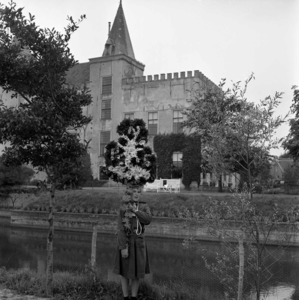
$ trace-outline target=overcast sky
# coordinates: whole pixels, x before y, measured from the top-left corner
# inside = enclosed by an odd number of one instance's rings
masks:
[[[218,84],[221,78],[226,78],[228,82],[233,81],[245,80],[253,71],[256,79],[250,84],[247,95],[249,100],[256,102],[278,91],[284,93],[278,113],[282,115],[287,113],[292,103],[292,85],[299,85],[299,0],[123,0],[123,7],[136,59],[145,64],[145,75],[199,70],[214,82]],[[79,30],[75,33],[70,44],[71,51],[80,62],[86,62],[90,58],[101,56],[103,51],[108,32],[108,21],[113,22],[120,0],[16,0],[17,5],[25,8],[25,12],[29,12],[36,16],[36,23],[43,27],[54,27],[61,31],[67,23],[66,16],[71,15],[77,20],[81,14],[86,14],[87,18],[80,26]],[[289,128],[286,124],[278,130],[277,136],[282,137],[287,135]],[[280,149],[272,153],[279,155],[284,151]]]

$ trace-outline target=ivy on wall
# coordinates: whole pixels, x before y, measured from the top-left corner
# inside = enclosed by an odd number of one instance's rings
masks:
[[[189,187],[192,182],[192,181],[196,181],[199,188],[200,182],[200,176],[202,168],[201,167],[201,141],[199,136],[186,136],[186,140],[185,147],[183,150],[183,179],[182,181],[186,188],[190,188]]]
[[[183,179],[182,181],[186,188],[189,188],[192,181],[197,181],[198,185],[200,184],[201,160],[201,148],[200,137],[196,136],[192,136],[186,135],[182,133],[177,134],[171,133],[173,134],[160,134],[155,136],[153,142],[154,150],[157,156],[157,178],[171,178],[172,167],[173,165],[172,156],[174,152],[182,152],[183,156],[183,166],[182,171],[183,175]]]

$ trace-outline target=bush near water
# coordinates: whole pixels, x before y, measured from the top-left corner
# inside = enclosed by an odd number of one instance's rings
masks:
[[[122,293],[120,284],[115,282],[109,281],[99,273],[94,273],[87,265],[85,269],[77,272],[55,272],[53,283],[53,300],[104,300],[113,300],[122,299]],[[172,282],[160,284],[148,284],[142,280],[139,288],[138,299],[147,300],[195,300],[224,299],[222,295],[211,294],[211,291],[204,287],[200,289],[194,289],[187,286],[182,282]],[[45,297],[46,286],[45,288],[46,276],[32,271],[23,269],[15,270],[7,270],[4,268],[0,268],[0,288],[7,288],[15,291],[20,294],[33,295],[41,297]]]

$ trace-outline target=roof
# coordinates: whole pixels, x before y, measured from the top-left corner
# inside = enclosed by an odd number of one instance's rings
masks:
[[[287,168],[293,165],[293,160],[288,158],[279,158],[279,159],[271,163],[271,174],[274,178],[275,179],[279,179],[283,178],[283,175]]]
[[[293,160],[294,159],[282,158],[284,159],[279,159],[278,163],[283,171],[284,171],[294,163]]]
[[[126,21],[124,13],[122,6],[122,2],[121,1],[110,32],[108,38],[106,42],[104,51],[102,56],[107,56],[117,54],[125,54],[135,59],[134,53]]]
[[[89,62],[85,63],[80,63],[76,65],[67,72],[66,77],[66,83],[73,86],[81,87],[82,84],[85,84],[89,82],[90,80],[90,66]]]

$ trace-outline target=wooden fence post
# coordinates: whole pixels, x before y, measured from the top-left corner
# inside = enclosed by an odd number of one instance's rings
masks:
[[[242,229],[241,231],[238,238],[239,246],[239,271],[238,290],[238,300],[242,300],[243,290],[244,272],[244,234]]]
[[[96,256],[97,240],[97,225],[93,225],[92,243],[91,248],[91,267],[94,272],[95,272],[96,268]]]

